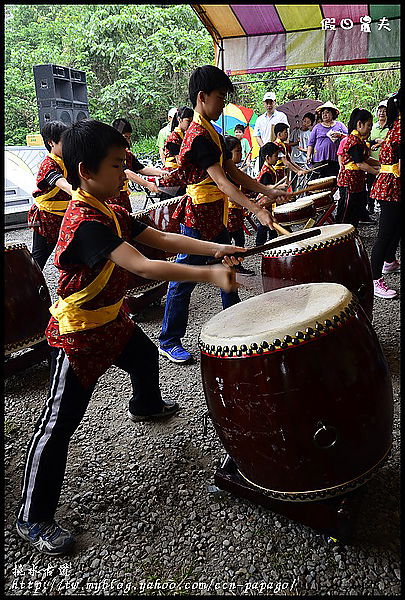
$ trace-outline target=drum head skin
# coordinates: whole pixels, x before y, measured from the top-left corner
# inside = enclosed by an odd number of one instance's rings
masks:
[[[274,210],[274,214],[282,214],[286,213],[289,214],[293,212],[310,206],[314,203],[310,196],[300,199],[282,205],[276,206]]]
[[[207,349],[208,345],[214,354],[216,347],[224,347],[262,345],[264,341],[270,345],[276,340],[282,340],[287,336],[293,337],[298,332],[305,332],[307,328],[315,329],[317,324],[332,321],[347,309],[352,300],[352,294],[343,285],[332,283],[309,283],[277,289],[248,299],[224,310],[213,317],[202,327],[200,341]]]
[[[278,256],[281,254],[293,254],[309,248],[314,249],[325,246],[327,241],[330,244],[336,243],[350,236],[356,235],[356,230],[351,224],[334,224],[333,225],[321,226],[316,228],[312,228],[312,230],[317,229],[321,229],[321,234],[292,244],[287,244],[280,248],[266,251],[262,256]],[[288,240],[288,235],[284,235],[277,238],[280,240],[284,239]],[[307,229],[309,233],[311,229]]]

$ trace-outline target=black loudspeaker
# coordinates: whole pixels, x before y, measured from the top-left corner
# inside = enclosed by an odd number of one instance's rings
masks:
[[[67,67],[49,64],[37,65],[33,67],[40,126],[40,131],[45,123],[54,120],[59,120],[68,125],[83,119],[89,118],[86,77],[85,72]]]

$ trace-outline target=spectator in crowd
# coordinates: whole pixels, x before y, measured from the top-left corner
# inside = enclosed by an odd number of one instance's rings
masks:
[[[165,160],[164,153],[164,148],[166,140],[171,131],[171,125],[173,117],[177,114],[177,108],[173,107],[168,112],[168,124],[166,125],[159,131],[157,141],[157,146],[159,150],[159,155],[163,165]]]
[[[287,117],[283,112],[276,110],[276,96],[274,92],[268,92],[264,94],[263,100],[266,110],[266,112],[259,116],[256,121],[253,134],[260,148],[266,143],[275,139],[274,126],[278,123],[284,123],[289,126],[289,123]],[[261,169],[263,162],[263,157],[259,152],[259,169]]]
[[[300,128],[295,128],[291,133],[290,141],[291,153],[291,157],[295,164],[299,166],[302,170],[307,168],[307,151],[308,143],[312,128],[314,124],[315,118],[314,114],[308,112],[303,117]],[[303,182],[303,175],[298,175],[297,179],[294,176],[292,186],[294,191],[297,189],[301,189]]]
[[[307,164],[314,162],[314,166],[319,166],[324,163],[327,163],[318,170],[319,176],[324,177],[337,176],[339,172],[339,165],[337,155],[339,143],[342,137],[348,133],[346,126],[341,122],[336,119],[339,113],[338,108],[329,101],[315,109],[315,113],[320,115],[321,121],[314,126],[311,133],[308,141],[307,154]]]
[[[387,122],[387,113],[386,109],[387,105],[387,101],[385,100],[380,102],[377,108],[377,122],[374,124],[370,134],[370,141],[371,151],[370,156],[375,159],[379,160],[380,149],[388,131]],[[368,212],[373,215],[375,206],[374,199],[370,197],[370,192],[376,177],[369,173],[366,174],[366,182],[368,197]]]
[[[234,133],[236,138],[240,141],[241,145],[241,161],[244,166],[250,166],[250,161],[251,147],[248,140],[244,136],[246,128],[243,124],[237,124],[234,129]]]

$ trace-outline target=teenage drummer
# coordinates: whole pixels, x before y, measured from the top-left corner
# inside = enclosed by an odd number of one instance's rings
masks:
[[[62,220],[72,194],[72,189],[66,178],[66,171],[62,156],[62,143],[61,138],[63,133],[68,128],[62,121],[50,121],[42,128],[41,133],[45,146],[49,153],[40,164],[36,180],[37,188],[33,193],[34,202],[28,212],[28,227],[33,230],[32,255],[42,270],[56,245]]]
[[[211,123],[217,120],[224,108],[227,93],[233,91],[233,84],[227,75],[220,69],[211,65],[196,68],[191,76],[189,84],[189,95],[194,111],[193,121],[185,134],[178,159],[179,170],[187,186],[187,194],[180,203],[172,217],[179,221],[182,233],[193,238],[229,244],[229,234],[225,225],[228,219],[228,198],[255,214],[262,224],[272,227],[273,221],[271,214],[265,209],[251,201],[239,190],[237,186],[268,196],[273,202],[275,197],[284,196],[286,192],[279,190],[270,190],[237,168],[232,160],[231,153],[225,150],[223,137],[219,135]],[[190,299],[195,284],[170,282],[168,289],[160,341],[160,353],[175,363],[184,364],[192,361],[192,355],[182,346],[181,339],[186,332]],[[177,255],[176,262],[184,264],[206,264],[207,258],[184,255]],[[240,301],[237,292],[228,293],[221,290],[222,306],[226,308]],[[235,185],[228,179],[227,175],[237,184]],[[165,185],[170,185],[168,175]]]

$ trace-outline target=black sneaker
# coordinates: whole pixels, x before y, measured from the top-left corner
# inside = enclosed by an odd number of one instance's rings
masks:
[[[180,410],[179,405],[175,401],[171,400],[163,400],[164,404],[163,408],[157,413],[146,415],[137,415],[133,413],[128,410],[127,415],[133,422],[137,422],[146,421],[150,419],[157,418],[163,418],[168,417],[174,414]]]
[[[40,552],[49,555],[60,555],[68,552],[76,540],[72,534],[58,525],[55,521],[41,522],[30,522],[16,521],[16,529],[21,538],[27,541]]]

